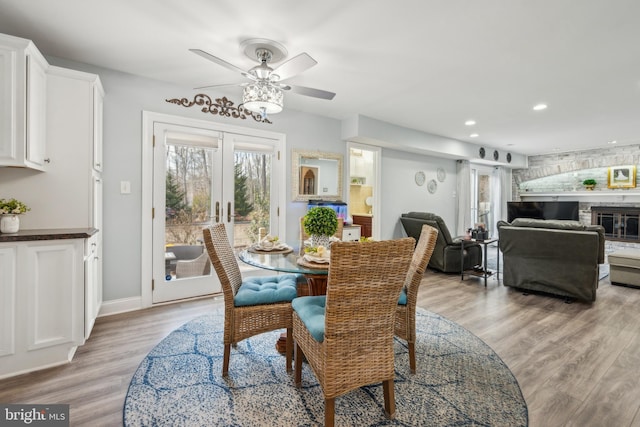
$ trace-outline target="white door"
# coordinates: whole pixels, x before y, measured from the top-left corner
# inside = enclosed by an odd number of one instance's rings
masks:
[[[219,293],[221,289],[220,283],[209,261],[203,242],[202,229],[214,223],[224,223],[232,246],[237,251],[256,241],[259,228],[264,227],[272,233],[277,233],[278,221],[271,221],[277,214],[277,203],[270,202],[277,191],[272,183],[277,141],[264,138],[218,131],[212,128],[203,128],[156,122],[154,126],[154,157],[153,284],[152,299],[154,303]]]

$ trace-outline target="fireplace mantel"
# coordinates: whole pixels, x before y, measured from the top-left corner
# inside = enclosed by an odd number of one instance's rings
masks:
[[[573,201],[598,203],[601,202],[636,203],[640,203],[640,191],[617,190],[611,191],[584,191],[550,192],[546,193],[538,192],[520,192],[520,199],[524,201]]]

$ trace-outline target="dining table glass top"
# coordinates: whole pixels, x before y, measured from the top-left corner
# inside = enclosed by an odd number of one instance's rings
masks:
[[[244,249],[238,253],[238,258],[246,264],[260,268],[281,272],[292,273],[298,273],[308,275],[328,275],[328,268],[315,268],[301,265],[297,262],[301,255],[299,248],[295,248],[288,253],[260,251],[256,251],[249,249]]]

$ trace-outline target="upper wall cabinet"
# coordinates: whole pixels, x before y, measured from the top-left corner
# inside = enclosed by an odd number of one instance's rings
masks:
[[[0,34],[0,166],[25,167],[41,170],[45,170],[47,165],[46,152],[46,92],[48,63],[31,41],[6,35]]]

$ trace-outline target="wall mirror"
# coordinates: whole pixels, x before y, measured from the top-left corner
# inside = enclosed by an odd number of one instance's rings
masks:
[[[292,188],[294,201],[308,201],[313,199],[334,200],[342,200],[343,188],[343,158],[341,154],[316,151],[304,151],[292,149]]]

